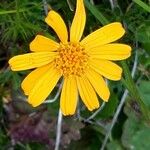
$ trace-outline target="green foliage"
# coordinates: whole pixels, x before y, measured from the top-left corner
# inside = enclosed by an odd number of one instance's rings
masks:
[[[116,141],[111,141],[111,142],[107,144],[107,149],[110,150],[123,150],[123,149],[120,144],[121,143],[119,143]]]
[[[150,147],[150,146],[149,142],[146,142],[150,140],[150,133],[149,135],[150,129],[144,129],[139,131],[138,131],[134,136],[132,140],[131,140],[133,148],[137,150],[149,149]]]
[[[26,98],[20,88],[21,82],[28,72],[11,72],[7,62],[12,56],[28,52],[29,50],[29,44],[38,33],[57,40],[53,30],[48,28],[48,27],[44,21],[45,15],[44,5],[42,0],[1,0],[0,5],[0,149],[31,150],[37,150],[54,149],[56,134],[56,125],[59,106],[59,98],[53,103],[45,104],[37,108],[33,108],[28,104],[26,102]],[[137,67],[134,77],[134,83],[138,86],[138,90],[133,94],[129,93],[118,117],[117,122],[112,131],[108,142],[106,145],[106,150],[122,150],[126,149],[145,150],[150,149],[150,123],[142,115],[141,104],[138,103],[136,99],[136,95],[140,95],[147,109],[150,110],[150,28],[150,23],[149,6],[148,1],[132,0],[121,0],[115,1],[113,11],[109,0],[104,0],[100,1],[96,0],[84,0],[87,14],[87,20],[84,35],[85,36],[107,23],[118,21],[123,22],[126,29],[126,35],[121,40],[121,42],[130,44],[132,48],[132,56],[127,61],[130,71],[132,68],[134,63],[135,51],[138,55]],[[76,150],[76,149],[95,150],[101,149],[100,148],[112,122],[112,120],[117,109],[125,89],[120,81],[118,82],[110,82],[108,85],[111,90],[111,96],[109,100],[105,105],[92,119],[87,119],[97,111],[89,112],[80,100],[77,114],[73,117],[67,117],[63,120],[63,124],[61,144],[61,149]],[[75,1],[73,0],[47,0],[47,4],[48,10],[53,9],[59,12],[65,21],[67,25],[71,26],[72,19],[74,15]],[[34,131],[34,137],[28,137],[32,141],[26,141],[21,132],[23,130],[31,132],[31,136]],[[47,131],[49,134],[50,146],[39,139],[43,138],[42,134],[46,135]],[[19,140],[14,144],[12,142],[15,138],[11,136],[17,135],[22,136],[23,141]],[[58,88],[57,86],[49,97],[51,100],[57,92]],[[38,141],[36,136],[35,133],[38,133]],[[129,87],[134,90],[132,86],[128,84]],[[22,133],[25,135],[26,131]]]
[[[127,148],[128,149],[134,149],[139,150],[148,149],[150,147],[149,142],[145,142],[148,141],[150,138],[150,133],[149,135],[150,129],[150,128],[144,125],[140,120],[135,120],[130,118],[125,122],[124,127],[123,134],[121,139],[122,139],[123,146]]]
[[[139,86],[139,91],[143,97],[144,102],[150,110],[150,81],[141,81],[140,85]]]
[[[133,0],[133,1],[145,10],[150,13],[150,6],[143,2],[144,1],[138,0]]]
[[[138,121],[130,118],[127,120],[126,121],[124,125],[122,138],[121,139],[124,146],[125,147],[131,149],[132,147],[132,140],[135,135],[138,130],[139,132],[140,126],[141,128],[141,123]]]
[[[21,0],[14,0],[16,1],[8,2],[4,2],[0,4],[0,15],[1,19],[0,22],[2,34],[2,42],[5,43],[8,41],[12,42],[16,42],[17,40],[22,42],[28,40],[28,38],[30,38],[37,32],[43,31],[42,30],[40,27],[40,25],[42,21],[41,15],[40,15],[42,10],[41,7],[42,7],[42,3],[40,1],[35,2],[31,2],[27,0],[19,1]],[[37,17],[38,16],[40,17]]]
[[[150,21],[146,21],[148,22],[144,22],[144,24],[140,24],[142,25],[137,29],[136,37],[138,41],[142,43],[143,47],[147,52],[150,56]]]
[[[110,97],[110,99],[106,104],[106,105],[99,115],[97,117],[103,118],[107,118],[113,116],[115,111],[118,104],[118,98],[117,97],[113,92]]]

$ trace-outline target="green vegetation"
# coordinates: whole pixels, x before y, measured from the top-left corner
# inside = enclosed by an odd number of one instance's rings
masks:
[[[150,1],[146,0],[104,0],[100,1],[96,0],[84,0],[87,14],[87,20],[84,35],[87,35],[91,32],[108,23],[117,21],[122,22],[126,30],[126,35],[119,41],[131,45],[132,49],[132,56],[125,61],[122,61],[119,65],[123,67],[124,71],[122,80],[117,82],[109,81],[108,84],[111,91],[111,96],[109,102],[104,104],[100,99],[102,106],[98,111],[89,112],[81,102],[78,107],[78,113],[71,117],[63,117],[62,130],[60,149],[77,150],[83,149],[88,150],[98,150],[102,147],[104,147],[108,150],[123,150],[125,149],[146,150],[150,149],[150,69]],[[12,56],[29,52],[29,44],[38,33],[57,40],[53,30],[48,27],[44,21],[47,10],[53,9],[61,14],[67,25],[71,24],[74,13],[75,4],[75,0],[17,0],[1,0],[0,5],[0,149],[6,150],[11,148],[17,150],[53,150],[55,146],[57,120],[59,109],[59,97],[52,103],[44,104],[36,108],[32,108],[26,101],[26,98],[20,86],[22,81],[29,71],[16,72],[12,72],[8,65],[8,61]],[[56,94],[58,89],[57,86],[49,97],[51,100]],[[132,73],[133,78],[130,77]]]

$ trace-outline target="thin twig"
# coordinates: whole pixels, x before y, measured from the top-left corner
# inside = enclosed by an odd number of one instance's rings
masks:
[[[93,6],[94,5],[94,1],[92,0],[90,0],[90,2]]]
[[[125,90],[125,91],[122,97],[119,105],[114,116],[110,127],[106,135],[100,150],[104,150],[106,144],[110,135],[113,128],[117,120],[119,114],[121,110],[126,98],[128,94],[128,90]]]
[[[138,52],[136,50],[135,54],[135,58],[132,70],[131,74],[133,78],[134,77],[136,70],[138,62]]]
[[[67,0],[67,4],[68,4],[70,10],[73,11],[74,11],[74,8],[71,3],[70,0]]]
[[[79,121],[81,121],[83,119],[80,114],[80,106],[79,95],[78,97],[77,110],[76,116]]]
[[[100,108],[95,111],[92,115],[85,120],[86,121],[88,121],[92,119],[104,108],[105,104],[105,102],[103,102]]]
[[[114,10],[114,8],[118,6],[118,4],[117,0],[109,0],[111,7],[112,10]]]
[[[110,127],[106,135],[105,134],[105,138],[101,147],[100,150],[104,150],[105,147],[107,143],[108,139],[115,124],[118,118],[118,114],[119,115],[125,101],[128,94],[128,90],[126,89],[124,92],[119,105],[116,111],[114,116]],[[135,58],[132,70],[132,77],[134,77],[136,71],[138,58],[137,52],[136,50]]]
[[[57,126],[57,130],[56,139],[55,146],[55,150],[59,150],[60,141],[61,135],[62,119],[62,114],[60,108],[59,110],[58,119]]]
[[[109,0],[111,7],[112,10],[114,10],[114,5],[113,0]]]
[[[43,1],[43,5],[45,13],[46,17],[48,13],[48,5],[46,0],[41,0]]]
[[[55,102],[58,98],[60,94],[62,88],[62,84],[61,83],[56,94],[54,98],[52,99],[48,99],[43,102],[44,103],[51,103]]]

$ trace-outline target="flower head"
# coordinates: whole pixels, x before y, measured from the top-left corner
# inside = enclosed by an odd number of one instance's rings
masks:
[[[63,85],[60,100],[60,105],[63,115],[71,115],[75,113],[76,108],[79,94],[83,102],[87,107],[91,111],[99,107],[99,102],[96,93],[100,96],[103,101],[108,101],[110,94],[109,90],[104,80],[106,78],[112,80],[121,80],[122,69],[111,61],[122,60],[128,58],[131,54],[131,47],[125,44],[112,43],[120,38],[124,35],[125,31],[120,22],[116,22],[112,23],[105,26],[97,30],[81,40],[83,32],[85,26],[86,16],[83,0],[77,0],[76,12],[70,29],[69,35],[65,24],[63,20],[59,14],[52,10],[48,14],[45,21],[57,34],[60,40],[59,43],[52,40],[41,35],[37,35],[30,45],[31,53],[21,55],[13,57],[9,61],[10,66],[13,71],[17,71],[36,68],[36,69],[27,76],[22,83],[22,88],[28,97],[28,102],[35,107],[39,105],[46,99],[53,89],[57,83],[60,78],[63,77]]]

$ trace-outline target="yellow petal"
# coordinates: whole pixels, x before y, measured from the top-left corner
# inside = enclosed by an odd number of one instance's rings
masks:
[[[106,59],[109,60],[122,60],[128,58],[131,54],[131,47],[127,45],[123,44],[118,44],[114,43],[116,44],[108,44],[101,46],[96,47],[90,50],[89,53],[92,58]]]
[[[62,43],[66,43],[68,40],[68,34],[66,26],[63,20],[60,15],[56,12],[55,11],[51,11],[47,14],[49,15],[45,18],[45,22],[52,28],[53,28],[53,29],[57,34]]]
[[[48,65],[43,66],[36,69],[29,74],[27,76],[23,81],[21,85],[22,89],[23,89],[25,94],[28,95],[29,95],[34,86],[41,76],[42,77],[46,72],[47,70],[48,72],[48,68],[49,69],[51,65],[48,64]]]
[[[28,102],[34,107],[38,106],[39,105],[46,99],[53,89],[57,83],[61,76],[59,72],[55,69],[52,67],[41,77],[40,77],[34,86],[34,87],[30,93],[28,98]]]
[[[122,68],[117,65],[116,64],[112,62],[107,60],[93,59],[94,60],[90,60],[90,64],[91,68],[92,68],[97,72],[103,76],[111,80],[119,80],[121,79],[122,69]]]
[[[61,110],[64,116],[65,115],[73,115],[75,113],[77,102],[77,98],[78,94],[77,89],[77,85],[76,80],[74,76],[69,76],[71,77],[66,77],[64,80],[64,82],[62,90],[60,104]]]
[[[83,100],[84,103],[90,111],[99,107],[99,102],[97,98],[96,94],[93,88],[90,83],[86,77],[76,77],[77,81],[77,85],[79,92],[80,95],[82,100]]]
[[[86,15],[84,5],[83,0],[77,0],[77,3],[75,15],[71,26],[70,33],[70,41],[73,42],[79,42],[83,33],[85,25],[86,19]]]
[[[30,43],[30,50],[33,51],[37,52],[44,51],[53,51],[58,49],[59,48],[59,44],[56,42],[48,38],[41,35],[37,35],[34,40]]]
[[[57,54],[56,52],[39,52],[35,53],[30,53],[16,56],[12,57],[9,61],[10,66],[13,71],[17,71],[31,69],[35,68],[40,67],[49,63],[52,61],[53,61]]]
[[[100,75],[97,73],[92,69],[88,69],[87,71],[86,69],[86,75],[88,79],[92,85],[95,90],[102,99],[107,102],[109,98],[110,94],[109,90],[104,80],[101,75]]]
[[[124,35],[125,31],[121,24],[122,23],[116,22],[109,24],[97,30],[86,37],[81,41],[81,44],[88,50],[93,49],[95,47],[110,43],[115,41],[119,39]]]

